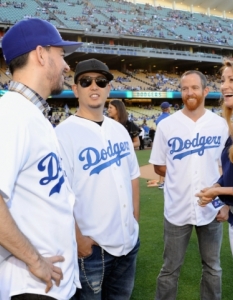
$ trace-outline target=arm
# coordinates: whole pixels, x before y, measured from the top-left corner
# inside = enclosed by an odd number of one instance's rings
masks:
[[[29,241],[18,228],[9,211],[2,196],[0,194],[0,244],[17,258],[25,263],[28,267],[29,271],[38,278],[45,282],[46,286],[45,292],[47,293],[52,287],[52,281],[53,279],[58,287],[63,275],[61,269],[53,265],[53,263],[65,261],[62,256],[55,256],[46,258],[41,256],[38,252]]]
[[[140,205],[139,184],[139,180],[138,178],[131,180],[132,184],[132,188],[133,200],[134,216],[137,221],[139,221]]]
[[[98,245],[95,241],[88,236],[86,236],[82,235],[81,231],[80,231],[79,227],[75,221],[76,236],[76,240],[78,245],[78,257],[86,257],[90,255],[91,255],[92,251],[92,246],[94,245]]]
[[[133,140],[132,138],[134,148],[138,148],[140,145],[140,143],[139,136],[135,136],[137,137],[133,137]]]
[[[155,173],[161,176],[165,177],[166,173],[166,165],[161,165],[163,166],[159,165],[154,165],[154,169]]]
[[[230,209],[228,205],[223,205],[218,212],[216,216],[216,220],[219,222],[223,222],[228,220],[229,218],[229,211]],[[221,182],[222,176],[221,176],[217,183],[214,184],[211,188],[221,188],[221,186],[219,182]],[[207,189],[203,189],[207,191],[209,188],[205,188]],[[211,197],[211,201],[215,198],[214,196],[212,199]],[[202,200],[201,201],[202,203]]]
[[[216,197],[219,195],[233,195],[233,187],[212,187],[205,190],[201,190],[200,193],[196,194],[195,196],[199,197],[201,199],[200,204],[201,206],[205,206],[210,202]]]
[[[233,195],[233,187],[222,187],[218,184],[213,185],[215,186],[209,188],[205,188],[195,195],[196,196],[200,198],[199,205],[204,207],[216,197],[219,195]]]
[[[216,191],[217,195],[233,195],[233,187],[224,187],[218,186],[220,187],[216,187]]]

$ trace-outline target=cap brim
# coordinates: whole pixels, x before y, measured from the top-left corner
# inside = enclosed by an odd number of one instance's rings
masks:
[[[107,79],[108,81],[112,81],[114,77],[111,73],[106,71],[100,70],[86,69],[88,70],[83,70],[83,71],[76,74],[75,73],[74,80],[75,84],[76,82],[78,77],[83,74],[86,73],[91,72],[103,74]]]
[[[65,57],[66,56],[76,51],[78,47],[80,47],[82,44],[82,42],[67,42],[63,41],[65,42],[58,44],[60,45],[53,45],[58,47],[59,47],[59,46],[63,48],[65,53]]]

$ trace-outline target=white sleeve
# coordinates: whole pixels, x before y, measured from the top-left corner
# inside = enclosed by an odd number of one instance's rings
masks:
[[[69,138],[68,134],[66,130],[67,129],[60,125],[55,128],[55,133],[56,133],[59,144],[59,148],[61,156],[62,167],[64,170],[69,182],[70,186],[72,187],[73,178],[74,170],[73,154],[72,143]]]
[[[29,134],[26,126],[24,120],[21,119],[8,114],[6,115],[0,114],[0,138],[1,142],[0,153],[0,192],[6,202],[10,198],[19,172],[23,169],[26,162],[30,154],[28,148],[29,150]]]
[[[154,165],[166,165],[166,147],[167,142],[165,138],[164,134],[161,127],[162,127],[160,123],[157,127],[151,153],[150,157],[149,162],[150,163]]]
[[[130,141],[132,145],[132,147],[130,147],[131,157],[130,167],[131,179],[132,180],[139,177],[140,175],[140,171],[138,163],[137,157],[135,153],[134,147],[133,146],[132,141]]]
[[[136,154],[135,155],[135,150],[133,144],[133,143],[126,128],[122,125],[120,123],[120,130],[122,130],[122,135],[127,141],[129,145],[129,149],[130,153],[129,157],[127,161],[129,167],[130,175],[131,180],[138,178],[140,175],[140,170]],[[110,139],[112,138],[110,137],[109,137]]]

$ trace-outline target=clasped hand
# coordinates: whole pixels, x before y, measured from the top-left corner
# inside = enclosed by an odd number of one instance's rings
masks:
[[[204,207],[209,203],[217,196],[216,189],[215,187],[208,187],[203,189],[198,193],[194,195],[197,197],[199,197],[198,204],[203,207]]]

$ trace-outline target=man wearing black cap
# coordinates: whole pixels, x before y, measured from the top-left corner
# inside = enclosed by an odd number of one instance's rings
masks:
[[[82,289],[77,290],[76,299],[99,300],[103,299],[126,300],[130,299],[134,283],[136,260],[139,244],[138,236],[139,200],[139,186],[138,182],[139,168],[131,139],[125,127],[113,119],[103,116],[103,109],[110,90],[109,82],[114,78],[106,65],[97,59],[90,59],[78,63],[75,72],[73,90],[79,102],[79,108],[76,115],[70,117],[55,128],[61,148],[63,161],[69,181],[76,197],[74,213],[77,224],[76,232],[80,271],[80,278]]]
[[[0,138],[1,142],[0,153],[0,284],[0,300],[21,300],[50,299],[67,300],[71,298],[80,285],[76,255],[77,250],[75,238],[75,228],[73,214],[74,195],[71,190],[61,165],[57,139],[52,126],[45,116],[48,111],[48,105],[46,101],[49,95],[62,92],[65,73],[69,71],[69,67],[64,60],[64,54],[73,52],[80,43],[63,41],[59,33],[53,25],[46,21],[32,18],[18,22],[5,34],[2,40],[2,46],[3,54],[11,72],[13,79],[10,83],[8,92],[0,99]]]

